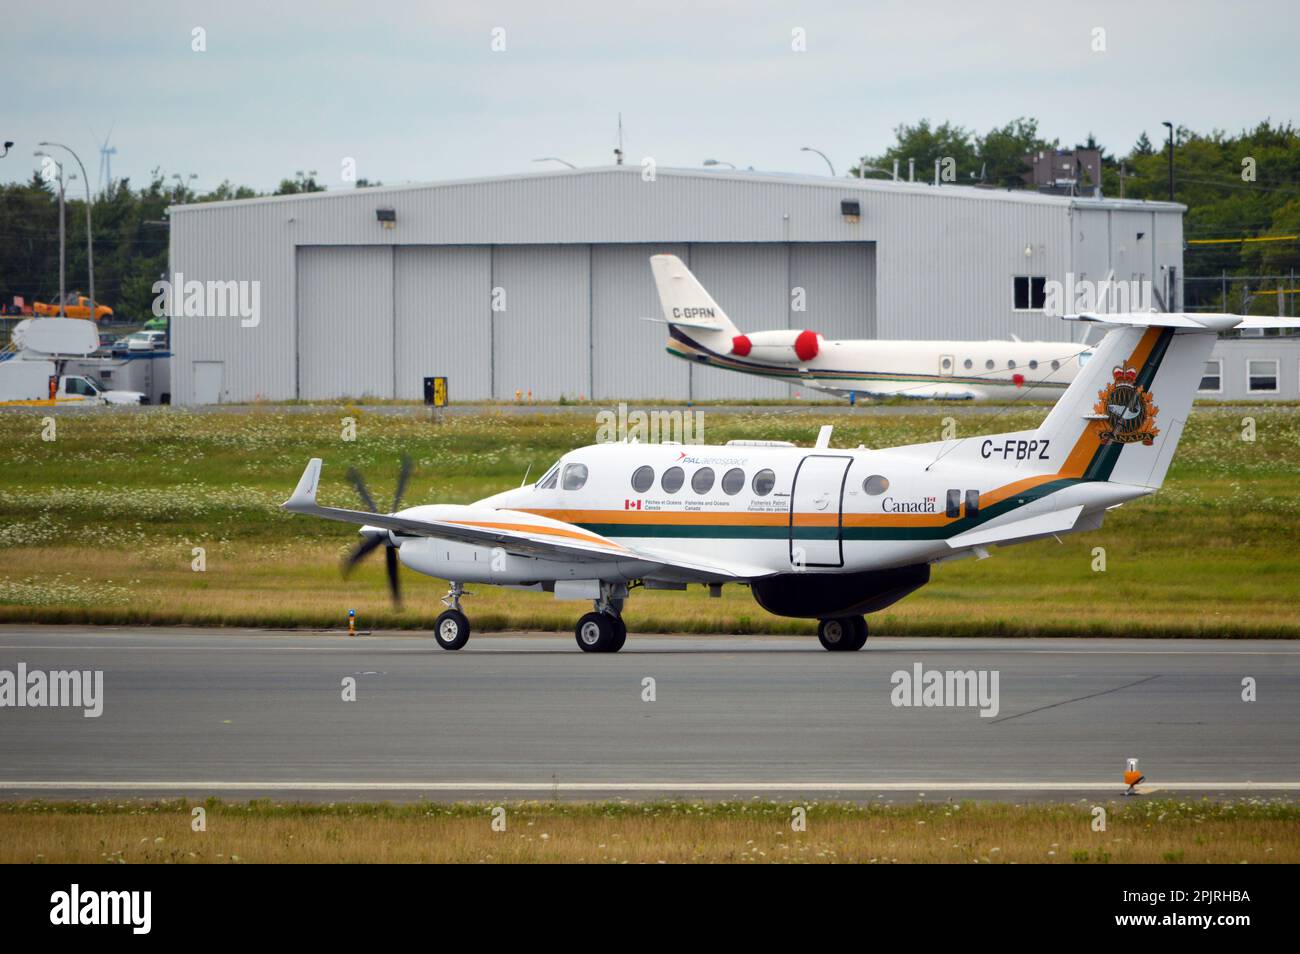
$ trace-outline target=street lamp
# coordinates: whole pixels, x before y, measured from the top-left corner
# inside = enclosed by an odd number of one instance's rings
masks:
[[[1174,126],[1170,121],[1165,121],[1161,124],[1169,129],[1168,141],[1168,198],[1170,202],[1175,202],[1174,191]]]
[[[44,151],[38,150],[33,153],[34,157],[48,159],[58,169],[59,204],[59,317],[66,317],[65,306],[66,297],[65,288],[66,256],[65,191],[64,174],[62,164]]]
[[[800,151],[816,153],[827,163],[831,177],[835,177],[835,173],[833,165],[830,159],[821,151],[812,147],[803,146]]]
[[[552,161],[561,163],[571,169],[575,169],[578,167],[567,160],[557,157],[544,157],[531,160],[534,162],[543,162]]]
[[[39,146],[51,146],[63,149],[72,155],[81,169],[81,174],[86,190],[86,217],[88,268],[89,284],[88,290],[91,303],[91,319],[95,319],[98,302],[95,296],[95,288],[93,258],[92,218],[92,202],[89,181],[84,165],[77,154],[69,147],[61,143],[49,142],[39,142]]]
[[[737,167],[732,163],[718,160],[710,158],[703,161],[703,165],[706,167],[718,166],[723,165],[727,166],[734,171]]]

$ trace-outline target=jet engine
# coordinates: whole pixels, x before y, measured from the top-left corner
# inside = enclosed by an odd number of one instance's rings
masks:
[[[731,353],[738,357],[748,357],[755,360],[787,364],[806,363],[819,354],[822,336],[814,331],[789,329],[764,331],[738,335],[733,338]]]

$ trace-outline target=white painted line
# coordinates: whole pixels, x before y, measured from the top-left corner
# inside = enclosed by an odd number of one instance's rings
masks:
[[[479,781],[285,781],[157,780],[153,781],[87,780],[0,780],[0,791],[192,791],[196,790],[261,791],[401,791],[468,792],[486,790],[497,792],[558,792],[562,793],[639,792],[999,792],[1076,791],[1124,793],[1124,783],[1087,781],[1040,781],[1036,782],[982,781],[954,782],[794,782],[766,781],[704,782],[572,782],[483,780]],[[1149,794],[1155,791],[1255,792],[1276,791],[1300,791],[1299,781],[1175,781],[1143,786],[1138,791]]]

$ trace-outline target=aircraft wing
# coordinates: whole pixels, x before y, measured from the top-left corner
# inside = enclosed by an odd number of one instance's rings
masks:
[[[389,530],[400,535],[436,538],[469,544],[501,548],[511,554],[551,560],[584,563],[638,563],[646,566],[635,571],[641,576],[685,582],[720,582],[745,580],[772,573],[764,568],[700,560],[694,556],[661,549],[634,549],[573,524],[531,513],[478,506],[434,505],[416,507],[392,514],[320,506],[316,500],[322,462],[319,458],[311,459],[290,498],[281,507],[289,512]]]

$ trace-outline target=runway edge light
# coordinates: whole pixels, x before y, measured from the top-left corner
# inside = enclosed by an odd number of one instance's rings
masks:
[[[1138,759],[1130,757],[1126,762],[1126,770],[1124,774],[1124,780],[1128,787],[1124,795],[1136,795],[1135,786],[1144,781],[1144,777],[1138,770]]]

